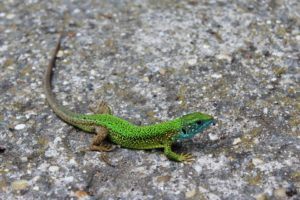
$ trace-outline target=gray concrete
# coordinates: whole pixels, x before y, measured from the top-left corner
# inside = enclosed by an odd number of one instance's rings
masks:
[[[300,199],[300,56],[299,51],[300,37],[300,3],[296,0],[239,1],[155,0],[101,0],[71,1],[1,0],[0,6],[0,199],[108,199],[270,199]],[[197,158],[193,164],[185,164],[169,161],[160,150],[139,150],[117,149],[112,153],[82,152],[90,143],[93,136],[71,127],[56,117],[46,103],[42,88],[43,74],[58,37],[58,32],[64,23],[66,32],[54,77],[54,90],[60,102],[71,109],[84,113],[91,112],[89,108],[103,100],[109,102],[115,114],[137,124],[149,124],[171,119],[190,112],[199,111],[213,115],[219,120],[217,124],[192,140],[180,142],[173,148],[178,152],[190,152]]]

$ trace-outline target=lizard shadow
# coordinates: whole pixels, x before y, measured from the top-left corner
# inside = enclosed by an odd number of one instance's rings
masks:
[[[200,151],[206,154],[217,153],[218,153],[228,147],[231,146],[231,138],[222,137],[222,135],[219,139],[215,140],[210,140],[208,136],[203,136],[205,137],[198,138],[191,140],[179,141],[175,142],[172,146],[172,149],[176,151],[176,152],[183,153],[187,152],[191,153],[200,152]]]

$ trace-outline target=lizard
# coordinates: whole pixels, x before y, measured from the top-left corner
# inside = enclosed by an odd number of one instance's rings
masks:
[[[162,148],[165,154],[169,159],[180,162],[190,162],[195,159],[192,154],[186,153],[179,154],[173,151],[171,147],[175,141],[193,138],[196,135],[201,132],[212,124],[216,124],[214,118],[210,115],[203,113],[195,112],[167,121],[150,125],[136,125],[117,116],[113,115],[110,106],[105,102],[100,103],[95,114],[84,114],[73,112],[58,102],[51,88],[52,72],[56,62],[57,54],[60,49],[63,33],[61,33],[44,75],[43,86],[46,99],[51,108],[58,117],[67,123],[87,132],[96,134],[95,135],[89,148],[92,151],[100,151],[104,152],[113,150],[116,147],[110,143],[105,142],[107,139],[113,143],[123,148],[136,149],[147,149]]]

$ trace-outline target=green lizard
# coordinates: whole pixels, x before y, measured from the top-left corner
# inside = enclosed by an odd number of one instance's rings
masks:
[[[197,112],[185,115],[181,117],[168,121],[152,125],[137,126],[123,119],[113,115],[109,106],[105,103],[101,103],[97,110],[96,114],[81,114],[73,112],[58,103],[51,89],[51,84],[52,70],[55,65],[56,60],[56,56],[60,48],[62,38],[62,34],[61,34],[49,64],[45,73],[44,84],[44,91],[48,102],[53,111],[64,121],[84,131],[94,133],[96,134],[89,149],[96,151],[109,151],[113,150],[114,146],[103,141],[106,137],[112,142],[122,147],[136,149],[145,149],[162,148],[164,149],[164,153],[168,158],[179,162],[184,161],[188,162],[193,160],[193,156],[190,154],[178,154],[171,150],[171,145],[177,140],[188,139],[193,137],[197,134],[201,132],[211,124],[214,123],[213,117],[207,114]]]

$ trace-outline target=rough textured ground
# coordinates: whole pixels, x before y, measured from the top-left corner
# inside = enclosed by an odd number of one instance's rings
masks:
[[[235,1],[199,0],[131,0],[75,1],[1,0],[0,6],[0,199],[195,199],[300,199],[300,193],[300,29],[300,3],[296,0]],[[196,162],[187,165],[169,161],[160,150],[140,151],[119,149],[107,154],[81,151],[90,144],[92,136],[70,126],[58,119],[46,103],[42,88],[43,74],[58,37],[58,33],[63,22],[65,12],[65,36],[54,77],[55,92],[60,102],[78,112],[89,112],[90,105],[95,105],[102,100],[109,102],[115,114],[138,124],[150,124],[174,118],[186,113],[197,111],[205,112],[218,118],[218,124],[192,140],[181,142],[174,146],[177,152],[190,152],[196,156]]]

